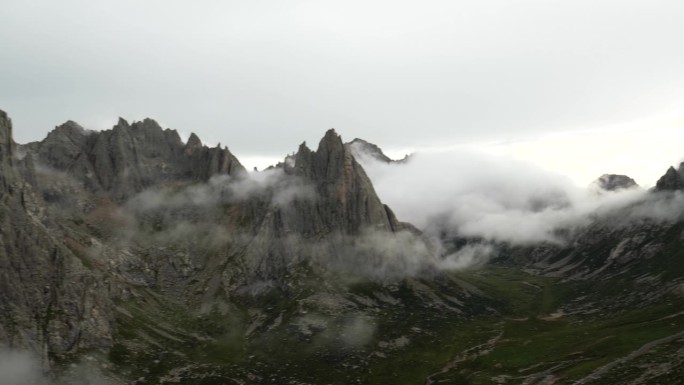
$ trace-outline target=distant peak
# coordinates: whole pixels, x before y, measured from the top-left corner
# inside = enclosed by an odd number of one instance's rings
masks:
[[[82,128],[78,123],[72,120],[67,120],[66,122],[61,125],[60,126],[60,127],[65,126],[77,127]]]
[[[190,136],[187,142],[186,146],[189,147],[201,147],[202,145],[202,143],[199,137],[193,132]]]
[[[191,133],[191,134],[185,146],[185,147],[184,151],[186,155],[191,155],[195,152],[200,150],[204,147],[200,139],[195,133]]]
[[[407,154],[402,160],[394,160],[388,157],[379,146],[359,138],[355,138],[354,140],[345,144],[350,150],[355,157],[360,158],[369,157],[381,162],[388,163],[402,163],[408,161],[409,155]]]
[[[623,189],[627,189],[631,188],[638,187],[638,184],[631,178],[629,176],[616,174],[604,174],[597,179],[594,183],[601,189],[607,191],[615,191]]]
[[[149,118],[145,118],[142,122],[143,127],[146,127],[153,128],[161,130],[162,129],[158,122],[156,120]]]
[[[85,129],[80,125],[76,122],[72,120],[68,120],[55,128],[61,130],[65,129],[69,129],[71,130],[75,129],[80,131],[84,131]]]
[[[123,127],[129,127],[129,123],[124,119],[125,118],[119,117],[116,126]]]

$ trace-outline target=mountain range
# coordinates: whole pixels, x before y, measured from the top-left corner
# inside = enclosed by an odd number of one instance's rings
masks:
[[[359,138],[347,143],[331,128],[313,150],[304,143],[277,165],[260,172],[248,172],[226,146],[206,147],[194,133],[185,143],[176,131],[162,128],[152,119],[129,123],[122,118],[111,130],[90,131],[71,121],[58,126],[41,141],[20,145],[13,141],[11,119],[0,110],[0,357],[24,365],[0,366],[0,375],[10,383],[79,384],[418,384],[678,384],[684,376],[684,164],[667,170],[653,189],[620,205],[596,208],[574,224],[554,230],[553,241],[518,243],[461,233],[447,223],[427,230],[402,221],[379,197],[364,166],[376,162],[402,168],[413,161],[413,155],[394,162],[377,146]],[[620,175],[604,175],[595,182],[604,195],[638,188],[631,178]],[[541,200],[533,209],[542,212],[548,204]]]

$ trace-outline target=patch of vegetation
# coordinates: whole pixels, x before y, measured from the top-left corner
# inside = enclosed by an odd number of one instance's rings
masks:
[[[570,384],[599,368],[619,360],[650,342],[667,337],[684,330],[684,316],[676,315],[684,305],[684,297],[671,295],[635,308],[630,301],[615,303],[626,292],[638,294],[639,290],[627,281],[585,282],[563,282],[553,278],[534,276],[506,267],[489,267],[482,269],[454,273],[445,281],[410,281],[388,286],[366,282],[353,285],[340,294],[354,303],[351,310],[334,313],[308,305],[307,299],[316,293],[315,280],[286,292],[274,290],[255,301],[230,302],[230,311],[223,313],[216,311],[198,315],[182,304],[170,302],[163,296],[150,293],[119,304],[124,309],[119,316],[119,342],[110,351],[110,359],[130,378],[144,378],[138,384],[156,384],[164,377],[177,376],[187,384],[235,383],[239,382],[285,384],[317,383],[346,384],[354,383],[393,384],[439,383],[462,384],[520,383],[529,378],[551,376],[560,384]],[[373,329],[366,340],[351,345],[344,338],[344,328],[356,319],[367,320]],[[673,342],[645,355],[640,362],[668,362],[664,356],[682,347]],[[464,291],[480,293],[459,305],[448,297],[463,295]],[[602,383],[619,383],[620,378],[609,371]]]

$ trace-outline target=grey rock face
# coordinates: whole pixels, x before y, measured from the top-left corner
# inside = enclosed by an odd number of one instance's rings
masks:
[[[637,183],[631,178],[625,175],[611,174],[605,174],[600,177],[594,182],[600,189],[607,191],[616,191],[621,189],[625,189],[629,188],[638,187]]]
[[[106,352],[119,340],[117,316],[126,302],[156,298],[187,305],[188,313],[226,312],[241,301],[257,307],[259,295],[295,296],[314,280],[340,276],[362,279],[388,276],[405,278],[402,268],[415,272],[423,267],[410,259],[382,259],[378,250],[386,252],[386,241],[396,250],[416,244],[414,260],[433,255],[428,243],[412,225],[398,221],[392,211],[380,201],[366,173],[333,129],[327,132],[314,152],[305,145],[279,169],[271,170],[277,181],[257,188],[239,199],[232,195],[248,178],[219,178],[203,184],[216,174],[241,176],[245,169],[226,147],[207,148],[194,133],[185,144],[174,130],[164,130],[150,119],[131,124],[121,119],[111,131],[91,132],[70,121],[56,128],[44,140],[19,147],[25,156],[18,162],[11,136],[11,126],[7,118],[0,126],[0,176],[3,180],[0,228],[0,344],[31,349],[41,354],[45,363],[90,349]],[[346,301],[341,281],[330,280],[314,289],[317,296],[336,298],[335,303]],[[138,212],[127,205],[148,192],[155,202]],[[211,203],[193,201],[193,188],[204,189]]]
[[[684,164],[680,164],[679,168],[670,167],[664,175],[658,180],[656,184],[655,191],[671,191],[680,190],[684,189]]]
[[[119,122],[110,130],[99,132],[87,131],[72,121],[66,122],[51,132],[45,140],[23,146],[25,151],[35,156],[34,161],[67,173],[83,183],[88,190],[99,193],[105,193],[117,201],[121,201],[157,183],[181,180],[207,181],[214,174],[238,175],[245,172],[244,168],[234,156],[225,148],[206,148],[194,134],[185,146],[176,131],[168,129],[164,130],[153,120],[149,119],[131,124],[120,118]]]
[[[0,346],[18,349],[29,349],[43,357],[44,368],[48,369],[53,359],[85,349],[107,349],[112,343],[112,318],[110,313],[111,303],[103,277],[86,267],[69,247],[69,237],[64,233],[49,230],[53,225],[51,220],[40,221],[29,209],[33,195],[30,185],[21,176],[32,175],[31,157],[19,162],[14,158],[15,153],[11,133],[11,123],[4,112],[0,111],[0,177],[3,181],[0,190],[0,284]],[[24,165],[24,172],[17,172],[16,167]]]
[[[380,201],[366,173],[334,130],[329,130],[321,140],[316,151],[312,151],[303,143],[296,154],[280,168],[270,172],[282,173],[281,182],[299,191],[299,195],[283,205],[272,198],[281,187],[276,185],[266,196],[256,196],[234,208],[239,217],[231,221],[251,223],[251,233],[242,251],[245,269],[238,273],[245,287],[252,279],[268,279],[279,282],[286,275],[295,275],[291,268],[304,260],[315,261],[325,269],[333,267],[350,274],[361,276],[372,269],[363,270],[372,264],[375,252],[383,248],[386,242],[396,244],[402,241],[419,245],[418,252],[425,254],[411,256],[417,259],[432,257],[430,244],[413,225],[398,221],[393,212]],[[355,247],[359,239],[365,239],[364,247]],[[397,271],[402,268],[397,261]]]
[[[339,135],[332,129],[327,131],[315,152],[311,151],[305,144],[301,145],[298,152],[295,156],[295,167],[288,172],[313,182],[320,198],[319,205],[325,205],[325,211],[320,206],[313,209],[320,214],[320,227],[329,231],[336,229],[343,229],[350,234],[358,234],[362,228],[371,227],[390,232],[403,228],[388,208],[381,203],[366,173],[353,156],[350,148],[344,145]],[[300,220],[306,222],[306,217]]]

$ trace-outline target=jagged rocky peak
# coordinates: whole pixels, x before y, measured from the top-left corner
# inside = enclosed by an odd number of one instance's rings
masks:
[[[115,128],[118,127],[120,128],[129,127],[129,124],[127,120],[122,117],[119,117],[118,120],[117,124],[114,126]]]
[[[604,174],[597,179],[593,184],[600,189],[606,191],[614,191],[638,187],[638,184],[631,178],[629,176],[616,174]]]
[[[345,228],[348,233],[353,234],[357,233],[362,229],[369,226],[389,231],[395,231],[401,229],[403,224],[398,222],[391,211],[379,199],[370,180],[361,166],[356,160],[348,146],[345,146],[341,138],[333,129],[329,129],[321,140],[316,151],[309,150],[305,142],[301,144],[297,153],[294,158],[294,168],[285,167],[285,172],[297,175],[307,179],[314,184],[321,199],[321,203],[325,203],[329,210],[323,219],[329,228]]]
[[[684,162],[680,164],[678,170],[673,167],[669,167],[665,174],[658,180],[656,184],[655,191],[673,191],[680,190],[684,189]]]
[[[184,152],[188,155],[192,155],[192,153],[196,151],[200,151],[202,149],[203,145],[199,137],[193,132],[190,136],[185,146]]]
[[[82,136],[86,135],[92,131],[88,131],[76,122],[71,120],[69,120],[64,123],[58,126],[52,131],[47,136],[64,136],[71,137]]]
[[[118,201],[123,200],[157,183],[187,180],[207,180],[216,173],[235,175],[245,173],[244,167],[227,149],[204,147],[196,136],[189,141],[190,147],[183,143],[177,131],[163,128],[155,121],[149,118],[130,124],[121,117],[117,123],[111,130],[95,131],[87,131],[74,122],[70,121],[56,128],[43,141],[28,144],[22,149],[27,153],[33,155],[37,163],[65,172],[82,182],[87,189],[93,192],[106,194]]]
[[[94,132],[87,130],[77,123],[71,120],[69,120],[50,131],[47,136],[42,142],[51,143],[55,146],[77,149],[85,143],[87,137]],[[35,144],[27,144],[29,148]]]
[[[349,148],[354,156],[358,159],[362,159],[364,157],[369,157],[378,161],[386,163],[402,163],[407,161],[411,156],[407,154],[403,159],[398,160],[394,160],[387,156],[379,146],[359,138],[356,138],[350,142],[344,144]]]

